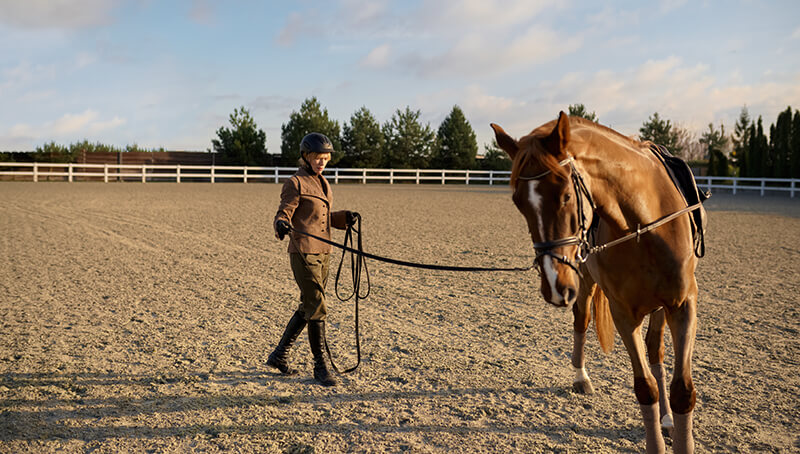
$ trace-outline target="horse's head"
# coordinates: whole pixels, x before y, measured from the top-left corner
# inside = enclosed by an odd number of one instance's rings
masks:
[[[573,179],[574,167],[572,163],[573,158],[568,152],[570,137],[569,117],[562,111],[558,120],[544,125],[518,141],[509,136],[500,126],[492,124],[498,145],[509,154],[513,161],[511,184],[514,191],[513,202],[526,219],[536,252],[537,262],[541,270],[541,291],[546,301],[557,306],[570,306],[576,301],[581,250],[585,220],[584,206],[581,202],[584,198],[580,188]]]

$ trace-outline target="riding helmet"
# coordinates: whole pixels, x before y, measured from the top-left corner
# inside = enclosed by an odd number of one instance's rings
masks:
[[[334,150],[332,142],[324,135],[320,133],[310,133],[303,138],[300,144],[300,153],[304,156],[310,153],[332,153]]]

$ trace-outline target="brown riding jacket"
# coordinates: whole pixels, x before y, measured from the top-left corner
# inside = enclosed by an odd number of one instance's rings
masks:
[[[280,204],[272,225],[276,228],[277,221],[282,220],[289,222],[293,228],[330,240],[331,236],[330,231],[331,226],[338,229],[346,229],[346,211],[337,211],[331,212],[332,200],[332,193],[330,185],[324,177],[312,174],[305,167],[301,167],[282,187]],[[332,246],[320,241],[292,231],[288,247],[288,253],[302,253],[315,254],[331,252]]]

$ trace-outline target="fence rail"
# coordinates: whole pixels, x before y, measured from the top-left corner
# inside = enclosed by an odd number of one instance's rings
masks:
[[[16,163],[0,162],[0,179],[19,179],[36,182],[41,181],[139,181],[143,183],[157,181],[171,181],[179,183],[187,181],[202,181],[214,183],[225,181],[240,181],[245,183],[257,181],[279,183],[291,177],[298,168],[295,167],[212,166],[190,165],[157,165],[54,163]],[[391,184],[403,182],[411,182],[418,184],[430,182],[443,184],[456,182],[466,184],[482,183],[491,185],[508,182],[510,178],[510,171],[452,170],[408,169],[367,169],[331,168],[326,170],[326,178],[335,183],[352,181],[361,183],[382,182]]]
[[[105,164],[57,163],[18,163],[0,162],[0,180],[47,181],[103,181],[178,182],[264,182],[279,183],[294,175],[295,167],[210,166],[201,165]],[[364,184],[376,182],[392,184],[407,182],[416,184],[431,183],[445,184],[449,183],[474,184],[508,184],[510,177],[510,171],[407,169],[367,169],[331,168],[326,171],[326,178],[334,183],[354,182]],[[713,192],[718,190],[729,191],[735,194],[742,191],[757,192],[762,196],[769,192],[788,192],[793,199],[800,190],[800,179],[718,177],[708,176],[695,176],[699,187]]]

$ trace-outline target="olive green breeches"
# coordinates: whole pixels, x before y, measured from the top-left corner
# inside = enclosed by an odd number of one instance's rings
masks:
[[[313,254],[291,253],[290,257],[291,267],[296,281],[301,292],[298,310],[304,314],[305,320],[325,320],[327,315],[327,308],[325,302],[325,291],[329,270],[329,253]]]

